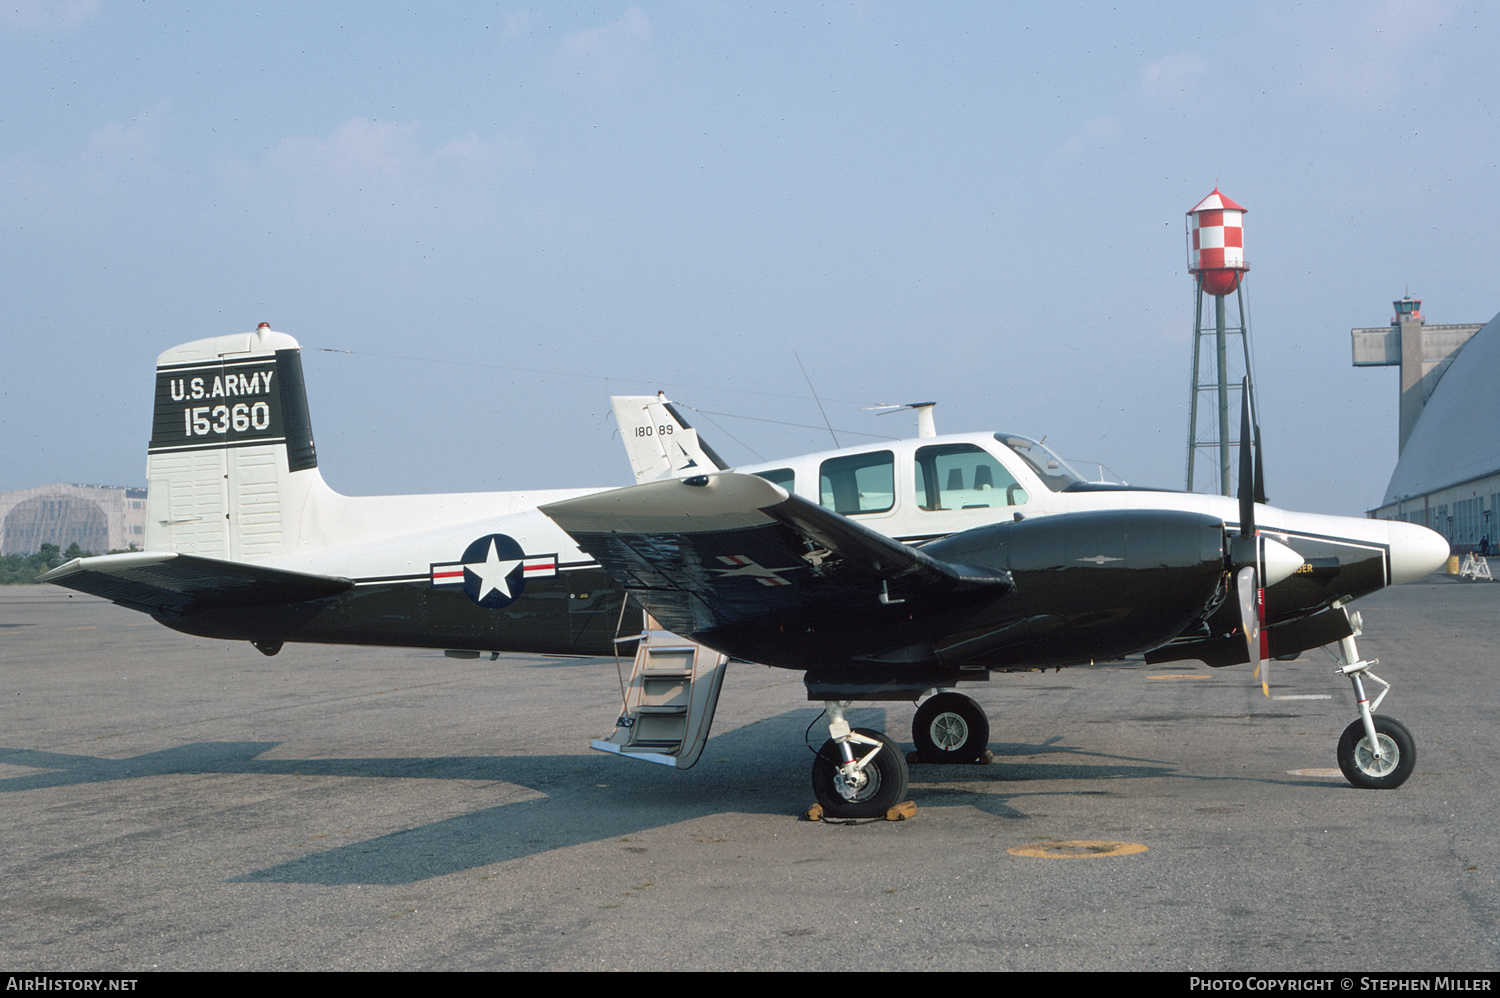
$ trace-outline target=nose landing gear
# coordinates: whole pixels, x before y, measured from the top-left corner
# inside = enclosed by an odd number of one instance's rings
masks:
[[[1338,758],[1341,771],[1351,784],[1362,789],[1389,789],[1402,785],[1413,771],[1416,756],[1414,740],[1404,725],[1392,718],[1378,717],[1372,720],[1376,733],[1374,741],[1368,735],[1363,718],[1352,722],[1343,732],[1338,745]]]
[[[1351,682],[1360,716],[1345,729],[1338,742],[1337,757],[1341,771],[1353,786],[1364,789],[1393,789],[1403,784],[1414,770],[1416,755],[1414,739],[1403,724],[1390,717],[1375,717],[1374,713],[1390,689],[1390,684],[1369,671],[1379,660],[1361,660],[1353,637],[1361,633],[1359,615],[1349,614],[1353,633],[1339,642],[1338,658],[1341,664],[1335,673],[1347,677]],[[1363,682],[1365,676],[1384,687],[1372,705],[1368,700]]]

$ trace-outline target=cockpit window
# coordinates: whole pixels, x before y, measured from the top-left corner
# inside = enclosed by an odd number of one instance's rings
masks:
[[[995,438],[1024,460],[1050,490],[1060,492],[1085,480],[1064,461],[1039,442],[1020,436],[996,433]]]
[[[919,448],[916,453],[915,490],[919,506],[929,511],[1002,507],[1025,504],[1028,498],[1026,491],[995,457],[980,447],[970,444],[954,444]]]
[[[842,514],[884,512],[894,507],[894,457],[891,451],[878,451],[826,460],[820,466],[820,501],[822,505]]]
[[[790,493],[794,491],[794,471],[790,468],[779,469],[757,472],[756,475],[781,487]]]

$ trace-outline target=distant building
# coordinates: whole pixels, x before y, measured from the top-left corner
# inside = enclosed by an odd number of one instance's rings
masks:
[[[1368,512],[1371,517],[1402,520],[1427,526],[1444,535],[1457,551],[1496,550],[1500,529],[1500,393],[1494,384],[1500,371],[1500,316],[1483,325],[1426,325],[1420,310],[1421,301],[1408,298],[1395,302],[1396,314],[1389,327],[1352,330],[1355,366],[1401,366],[1401,384],[1399,458],[1380,506]]]
[[[94,554],[143,546],[146,517],[146,489],[109,486],[55,484],[0,493],[0,554],[30,555],[37,552],[44,543],[56,544],[64,552],[73,543]]]

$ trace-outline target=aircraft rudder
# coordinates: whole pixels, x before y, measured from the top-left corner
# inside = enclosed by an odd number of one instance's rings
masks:
[[[673,476],[678,477],[726,469],[729,467],[700,436],[662,392],[652,396],[613,396],[611,402],[635,479],[638,484]]]
[[[263,324],[254,332],[201,339],[169,349],[158,357],[151,438],[148,447],[147,548],[235,559],[275,555],[299,540],[297,524],[308,496],[321,488],[298,341]]]

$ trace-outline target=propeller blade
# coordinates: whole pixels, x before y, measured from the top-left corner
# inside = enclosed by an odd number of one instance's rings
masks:
[[[1261,679],[1263,695],[1269,699],[1269,675],[1268,636],[1264,628],[1265,610],[1265,588],[1260,588],[1257,592],[1258,636],[1252,656],[1258,661],[1252,677]]]
[[[1258,658],[1260,639],[1260,616],[1256,568],[1252,565],[1241,568],[1236,574],[1236,586],[1239,602],[1241,626],[1246,641],[1248,658],[1253,661]]]
[[[1254,449],[1251,414],[1249,379],[1247,375],[1242,382],[1242,405],[1239,452],[1239,497],[1241,528],[1241,537],[1252,537],[1255,531],[1254,516],[1255,488]]]
[[[1242,629],[1246,638],[1248,658],[1257,664],[1252,677],[1260,679],[1264,696],[1269,697],[1269,663],[1267,636],[1263,628],[1265,617],[1265,586],[1280,581],[1294,573],[1304,562],[1291,548],[1269,538],[1260,538],[1255,522],[1254,507],[1256,503],[1265,503],[1263,468],[1258,425],[1252,410],[1250,380],[1247,374],[1242,381],[1242,402],[1239,455],[1240,459],[1239,476],[1240,537],[1236,545],[1239,562],[1245,565],[1235,575],[1240,604]]]
[[[1254,470],[1253,474],[1254,490],[1253,498],[1255,502],[1263,505],[1268,502],[1265,491],[1261,436],[1258,419],[1258,409],[1252,398],[1252,426],[1254,437]],[[1248,377],[1245,384],[1248,391]]]
[[[1236,586],[1239,603],[1242,631],[1245,637],[1248,659],[1256,664],[1252,678],[1260,679],[1264,696],[1269,697],[1269,659],[1267,653],[1267,637],[1263,627],[1265,611],[1265,590],[1257,585],[1257,568],[1251,565],[1241,568],[1236,574]]]

